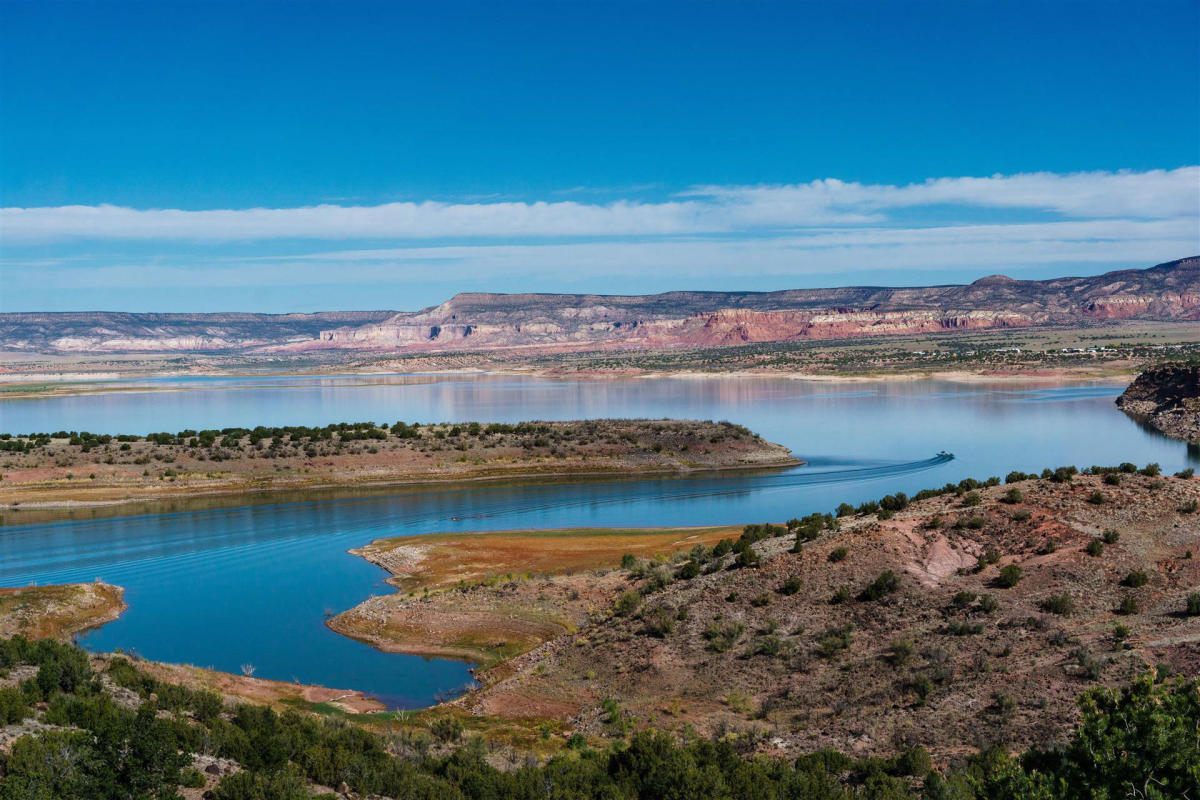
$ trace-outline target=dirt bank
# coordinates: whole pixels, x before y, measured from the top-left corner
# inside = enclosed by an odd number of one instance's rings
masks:
[[[396,594],[370,599],[330,620],[331,629],[389,651],[458,658],[489,666],[528,651],[546,641],[578,629],[593,614],[605,608],[623,578],[609,573],[626,557],[650,559],[717,543],[718,539],[736,537],[740,529],[717,527],[669,529],[579,529],[430,535],[379,540],[353,552],[393,573],[388,581],[402,590]]]
[[[32,639],[49,638],[66,640],[77,634],[103,625],[116,619],[126,608],[122,588],[98,582],[92,583],[0,588],[0,637],[19,635]]]

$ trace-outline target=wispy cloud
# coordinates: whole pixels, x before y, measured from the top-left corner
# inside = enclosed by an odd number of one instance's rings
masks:
[[[399,202],[370,206],[325,204],[305,207],[195,210],[139,209],[108,205],[0,209],[0,235],[6,243],[47,243],[82,240],[118,240],[216,242],[302,239],[330,241],[452,239],[548,239],[582,237],[673,237],[710,234],[755,235],[831,227],[883,228],[893,223],[892,212],[923,207],[958,207],[968,222],[971,209],[1017,209],[1081,220],[1200,220],[1200,167],[1193,166],[1170,170],[1071,173],[1033,173],[1004,176],[936,178],[910,185],[863,184],[830,179],[792,186],[698,186],[661,202],[618,201],[604,204],[569,201],[511,202]]]
[[[1155,219],[1200,216],[1200,167],[1191,166],[1172,170],[1093,172],[1062,174],[1041,172],[1006,176],[935,178],[919,183],[900,186],[852,183],[829,179],[798,185],[729,187],[716,186],[698,187],[682,195],[715,199],[742,210],[748,219],[781,221],[823,211],[869,213],[926,206],[962,206],[1055,212],[1069,217]]]
[[[804,282],[804,275],[843,275],[852,282],[854,274],[961,269],[967,264],[981,274],[1022,266],[1113,264],[1144,266],[1200,250],[1193,225],[1187,221],[1066,222],[1018,225],[969,225],[919,229],[845,230],[762,238],[675,238],[659,241],[600,241],[521,244],[466,244],[330,251],[299,255],[165,259],[153,264],[66,265],[52,271],[55,282],[80,290],[127,286],[140,288],[314,286],[364,284],[412,286],[457,276],[465,290],[480,278],[530,281],[523,286],[558,286],[562,281],[594,276],[608,282],[614,292],[635,291],[637,281],[651,275],[694,289],[738,277],[776,277],[780,286]],[[13,289],[45,285],[47,270],[23,269],[12,273]]]
[[[1200,252],[1200,166],[1169,170],[940,178],[907,185],[869,185],[830,179],[795,185],[695,187],[655,202],[635,202],[632,190],[619,202],[588,202],[589,195],[540,202],[482,199],[272,209],[142,210],[107,205],[0,209],[0,309],[24,310],[95,308],[246,310],[354,307],[416,308],[442,301],[449,292],[478,290],[639,292],[669,288],[778,288],[870,282],[894,284],[964,279],[995,272],[1044,277],[1149,265]]]

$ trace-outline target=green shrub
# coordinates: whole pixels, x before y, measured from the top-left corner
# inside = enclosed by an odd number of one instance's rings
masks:
[[[0,691],[0,727],[17,724],[24,720],[32,712],[20,690],[14,687],[2,687]]]
[[[735,566],[739,568],[757,566],[759,563],[759,554],[751,547],[748,546],[736,555],[735,562]]]
[[[644,629],[646,634],[658,638],[664,638],[674,631],[677,618],[676,610],[663,606],[661,606],[643,614]]]
[[[987,567],[998,562],[1001,556],[1000,551],[994,548],[988,548],[977,560],[974,570],[976,572],[981,571]]]
[[[797,575],[789,578],[782,584],[778,587],[777,591],[781,594],[787,596],[795,595],[802,588],[802,581]]]
[[[1002,501],[1009,504],[1016,504],[1022,502],[1024,499],[1023,492],[1018,487],[1009,488],[1002,497]]]
[[[1139,605],[1136,599],[1130,595],[1125,595],[1119,604],[1116,613],[1126,615],[1137,614],[1139,611]]]
[[[200,788],[204,786],[206,781],[204,775],[199,771],[193,768],[187,768],[182,771],[180,777],[179,786],[186,788]]]
[[[866,601],[878,601],[887,595],[896,591],[899,587],[899,579],[892,570],[886,570],[878,575],[876,579],[861,592],[860,599]]]
[[[238,772],[225,777],[213,792],[213,800],[313,800],[314,796],[308,789],[301,777],[293,770],[272,773]]]
[[[1107,544],[1116,544],[1120,539],[1120,533],[1114,529],[1106,529],[1102,535],[1102,540]]]
[[[929,676],[922,674],[915,677],[911,682],[910,687],[916,696],[918,705],[923,706],[927,704],[929,697],[933,690],[933,682]]]
[[[1122,579],[1121,584],[1131,588],[1139,588],[1146,585],[1149,581],[1148,575],[1144,572],[1135,570],[1130,572]]]
[[[1104,553],[1105,545],[1101,539],[1097,538],[1089,541],[1085,548],[1088,555],[1095,557],[1099,557]]]
[[[886,659],[894,666],[902,666],[908,662],[915,653],[915,649],[912,643],[905,639],[899,639],[892,642]]]
[[[997,691],[993,695],[993,700],[990,709],[992,712],[1002,716],[1009,716],[1015,711],[1017,705],[1015,699],[1005,693]]]
[[[825,659],[830,659],[849,648],[852,640],[853,628],[850,625],[828,629],[817,638],[817,655]]]
[[[785,644],[781,638],[774,635],[768,635],[759,640],[755,647],[755,654],[774,656],[779,654],[785,650]]]
[[[444,743],[458,742],[462,737],[464,728],[462,723],[457,717],[449,715],[440,715],[431,722],[429,728],[430,732],[435,738]]]
[[[1101,676],[1105,665],[1103,661],[1094,657],[1087,650],[1080,648],[1072,654],[1083,675],[1093,681],[1098,680]]]
[[[1196,592],[1188,595],[1185,605],[1185,612],[1186,616],[1200,616],[1200,592]]]
[[[1076,605],[1074,599],[1068,594],[1062,593],[1048,597],[1041,602],[1040,606],[1043,611],[1059,615],[1070,615],[1074,613],[1076,609]]]
[[[745,629],[742,623],[734,621],[721,624],[715,621],[710,623],[705,629],[704,636],[712,650],[719,653],[724,652],[731,648],[742,635]]]
[[[973,604],[977,597],[976,593],[967,591],[959,591],[951,598],[951,603],[955,608],[962,609],[966,608]]]
[[[849,552],[847,547],[843,546],[839,546],[830,551],[827,559],[832,563],[836,563],[840,562],[846,558]]]
[[[641,604],[641,596],[637,591],[624,591],[617,599],[614,604],[613,613],[618,616],[625,617],[631,616],[637,611]]]
[[[1016,586],[1022,578],[1022,571],[1021,567],[1015,564],[1008,564],[1000,570],[999,574],[995,582],[998,586],[1005,588],[1011,588]]]

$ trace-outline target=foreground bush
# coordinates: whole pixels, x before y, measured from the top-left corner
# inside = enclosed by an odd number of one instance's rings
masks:
[[[353,793],[383,798],[470,800],[659,800],[1061,800],[1200,798],[1200,688],[1195,680],[1163,683],[1146,674],[1122,689],[1093,688],[1080,697],[1081,722],[1062,746],[1030,750],[1017,757],[992,748],[939,772],[921,748],[908,748],[893,758],[859,760],[828,749],[790,759],[743,756],[736,735],[714,741],[693,736],[681,742],[666,733],[642,731],[603,750],[589,748],[580,736],[550,761],[502,771],[488,764],[482,740],[470,739],[446,756],[405,759],[390,754],[382,738],[355,725],[248,705],[210,716],[207,695],[156,681],[120,660],[108,674],[142,698],[137,711],[117,706],[88,669],[69,689],[54,689],[44,721],[60,727],[23,735],[0,761],[0,800],[174,800],[182,784],[194,784],[190,754],[200,751],[238,762],[242,770],[225,778],[213,792],[213,800],[312,800],[321,796],[312,787],[348,786]],[[74,647],[0,639],[0,663],[44,665],[76,660]],[[163,709],[160,699],[168,694],[175,711]]]

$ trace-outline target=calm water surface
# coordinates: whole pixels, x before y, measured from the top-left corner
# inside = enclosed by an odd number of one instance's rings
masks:
[[[999,388],[927,381],[838,385],[785,380],[681,379],[582,382],[467,376],[336,376],[324,378],[215,378],[141,382],[120,393],[0,401],[0,431],[21,432],[67,429],[135,433],[264,424],[320,425],[340,421],[506,421],[600,417],[661,417],[730,419],[788,446],[808,462],[805,466],[770,474],[518,487],[483,487],[83,521],[0,526],[0,586],[100,579],[126,587],[129,609],[120,619],[84,637],[83,644],[96,649],[128,648],[153,659],[202,665],[235,672],[253,664],[256,676],[364,690],[397,707],[419,707],[470,682],[467,666],[454,661],[384,654],[328,631],[323,620],[373,594],[389,593],[382,571],[344,551],[379,537],[430,532],[591,525],[688,525],[777,520],[901,490],[910,492],[967,476],[984,477],[1051,465],[1157,461],[1169,471],[1200,463],[1196,450],[1142,428],[1117,411],[1112,402],[1122,387],[1102,384],[1054,388],[1005,385]],[[954,461],[932,457],[941,449],[955,453]]]

